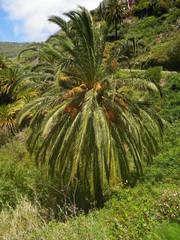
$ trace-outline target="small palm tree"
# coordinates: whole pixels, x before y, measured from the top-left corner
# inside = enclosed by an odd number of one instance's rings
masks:
[[[21,110],[31,97],[32,95],[32,91],[28,91],[28,93],[26,89],[23,90],[21,89],[22,81],[25,82],[25,78],[23,77],[24,75],[21,66],[14,64],[8,59],[4,59],[4,57],[0,63],[0,116],[0,126],[2,130],[8,134],[15,134],[17,130],[16,121],[16,117],[17,113]],[[34,92],[33,95],[34,97]]]
[[[10,61],[8,60],[9,59],[4,56],[1,56],[0,54],[0,70],[6,68],[8,65]]]
[[[70,12],[65,15],[71,19],[68,23],[61,18],[56,16],[51,17],[49,20],[57,24],[61,27],[62,31],[60,35],[56,36],[57,43],[61,50],[61,63],[54,77],[56,81],[52,83],[42,96],[29,103],[22,111],[18,118],[20,124],[25,118],[30,118],[31,133],[28,142],[31,151],[35,150],[37,165],[47,164],[50,175],[58,174],[60,181],[62,187],[69,186],[75,187],[78,182],[78,190],[83,193],[84,201],[87,196],[92,200],[97,200],[97,205],[102,206],[103,202],[103,189],[106,184],[116,184],[120,179],[124,182],[128,180],[134,167],[138,175],[143,175],[142,165],[144,159],[149,163],[152,161],[152,156],[156,153],[158,144],[158,137],[162,132],[163,125],[161,120],[158,116],[148,104],[145,97],[145,92],[158,90],[152,82],[141,79],[132,80],[128,79],[121,80],[115,77],[109,77],[103,70],[102,62],[107,32],[106,27],[101,25],[95,25],[92,20],[90,13],[85,9],[81,7],[79,10]]]
[[[126,16],[127,12],[127,5],[122,2],[122,0],[110,0],[106,8],[105,15],[105,19],[107,19],[108,23],[112,23],[114,24],[115,34],[115,38],[117,41],[118,37],[118,23],[122,23],[124,17]]]
[[[12,95],[12,93],[17,86],[19,81],[21,77],[21,69],[16,66],[12,66],[10,67],[5,68],[1,70],[0,71],[0,91],[2,95]]]
[[[17,101],[6,105],[4,104],[0,105],[0,126],[1,130],[2,130],[8,135],[13,135],[17,132],[16,121],[16,116],[17,112],[21,110],[23,108],[24,104],[24,102],[20,100]]]

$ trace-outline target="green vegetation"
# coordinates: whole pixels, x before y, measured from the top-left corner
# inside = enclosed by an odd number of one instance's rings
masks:
[[[168,12],[170,8],[174,7],[175,6],[179,7],[179,0],[161,0],[157,1],[153,0],[139,0],[135,6],[134,9],[134,13],[141,16],[144,15],[158,15],[158,16]]]
[[[178,239],[180,235],[180,226],[176,224],[165,224],[161,226],[160,227],[155,229],[154,232],[148,237],[144,239],[159,240],[171,240]]]
[[[116,21],[119,40],[115,41],[110,37],[114,32],[114,21],[109,21],[107,26],[102,17],[96,17],[98,9],[93,13],[93,19],[88,11],[83,8],[66,14],[71,21],[67,22],[57,16],[50,17],[50,21],[60,26],[61,30],[49,38],[47,42],[30,45],[21,52],[16,60],[10,60],[4,56],[0,58],[0,223],[0,239],[4,240],[40,240],[62,239],[67,240],[118,240],[179,240],[180,232],[180,109],[179,37],[179,16],[178,1],[157,1],[137,1],[126,17]],[[106,2],[106,12],[110,3]],[[133,12],[141,18],[133,17]]]
[[[19,52],[22,51],[23,48],[29,45],[25,43],[18,43],[4,42],[0,42],[0,55],[2,55],[7,57],[12,58],[16,57]]]
[[[123,22],[120,32],[121,37],[120,40],[110,44],[113,54],[117,55],[121,67],[129,68],[128,62],[130,61],[131,67],[135,67],[141,69],[145,69],[151,66],[162,66],[164,70],[179,71],[179,41],[180,37],[179,33],[180,15],[180,9],[174,8],[169,10],[169,12],[160,16],[149,16],[140,20],[135,18],[131,23]],[[129,61],[125,60],[122,56],[128,57]]]

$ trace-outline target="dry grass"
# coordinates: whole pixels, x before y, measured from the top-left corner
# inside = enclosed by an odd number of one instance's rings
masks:
[[[26,198],[22,198],[19,202],[15,210],[11,208],[4,210],[0,213],[0,240],[62,240],[92,240],[97,239],[106,240],[108,239],[103,229],[103,225],[97,224],[93,214],[89,214],[88,219],[84,214],[77,216],[72,219],[67,217],[67,221],[65,223],[52,221],[48,223],[41,217],[40,212],[42,212],[38,203],[36,205],[32,205]]]

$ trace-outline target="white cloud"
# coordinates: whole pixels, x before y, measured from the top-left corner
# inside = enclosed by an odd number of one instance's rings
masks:
[[[58,30],[57,26],[47,21],[48,17],[52,15],[62,15],[62,13],[66,12],[73,9],[76,9],[77,5],[81,5],[84,6],[90,10],[93,9],[99,5],[100,0],[2,0],[2,5],[4,10],[8,13],[8,17],[14,22],[14,32],[20,36],[22,41],[43,41],[51,34]]]

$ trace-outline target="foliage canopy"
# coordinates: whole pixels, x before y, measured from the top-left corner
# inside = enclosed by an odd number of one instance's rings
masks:
[[[105,183],[114,184],[120,179],[127,181],[130,176],[131,171],[135,168],[137,174],[142,176],[142,161],[146,160],[149,164],[152,160],[152,156],[156,153],[158,144],[158,135],[161,135],[163,128],[163,124],[160,118],[148,104],[145,92],[159,92],[157,86],[149,80],[141,79],[114,79],[103,72],[102,62],[106,36],[107,31],[104,25],[95,26],[92,20],[90,13],[84,8],[80,8],[79,10],[70,12],[65,15],[71,19],[68,23],[61,18],[56,16],[51,17],[50,20],[60,26],[63,32],[55,37],[62,51],[60,61],[61,63],[55,76],[56,84],[52,83],[45,93],[40,97],[31,102],[24,108],[19,117],[19,123],[28,117],[31,118],[30,124],[32,131],[28,142],[31,150],[38,146],[36,154],[37,163],[41,165],[45,163],[49,166],[50,174],[59,174],[62,188],[70,184],[73,188],[78,180],[78,186],[81,186],[88,197],[92,200],[97,200],[99,205],[102,205],[102,194]]]

